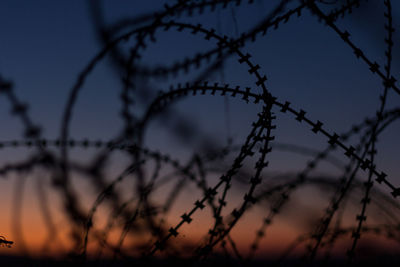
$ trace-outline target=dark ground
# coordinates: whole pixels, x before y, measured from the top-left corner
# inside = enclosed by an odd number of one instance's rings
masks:
[[[96,266],[100,267],[117,266],[157,266],[155,267],[171,266],[177,267],[184,266],[190,266],[194,267],[201,266],[213,267],[244,266],[252,266],[256,267],[267,266],[328,266],[369,266],[396,267],[400,266],[400,255],[394,256],[392,255],[355,263],[351,265],[346,265],[346,260],[333,260],[328,263],[326,262],[317,261],[311,264],[299,261],[300,260],[289,260],[279,265],[275,262],[266,260],[262,261],[253,261],[250,263],[245,263],[238,261],[228,260],[223,258],[217,259],[212,259],[201,262],[194,262],[190,260],[173,259],[165,260],[152,260],[145,262],[137,260],[118,260],[114,261],[110,260],[94,261],[84,261],[68,259],[64,260],[38,259],[33,259],[21,257],[5,256],[0,256],[0,266],[57,266],[88,266],[92,267]]]

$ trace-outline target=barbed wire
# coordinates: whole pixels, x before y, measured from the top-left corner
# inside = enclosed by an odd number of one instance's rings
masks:
[[[346,255],[348,264],[355,264],[362,237],[373,234],[383,239],[399,242],[400,219],[398,215],[400,189],[390,171],[380,167],[378,159],[378,140],[400,117],[399,107],[388,107],[389,91],[400,93],[394,74],[394,28],[395,14],[390,0],[384,0],[385,61],[383,70],[364,48],[358,46],[348,30],[347,19],[370,3],[361,0],[331,1],[304,1],[284,0],[271,3],[260,21],[251,24],[239,35],[240,19],[235,10],[260,7],[257,1],[226,0],[210,1],[179,0],[166,4],[156,12],[118,19],[106,25],[101,2],[90,0],[88,5],[102,49],[91,59],[78,75],[68,93],[62,115],[59,137],[52,139],[43,135],[43,129],[29,113],[28,104],[18,98],[11,78],[0,77],[0,93],[10,104],[13,117],[21,121],[24,128],[22,139],[0,141],[0,149],[6,153],[10,150],[27,150],[29,155],[24,160],[11,160],[0,167],[0,177],[6,179],[13,176],[29,177],[36,172],[44,172],[50,179],[49,185],[38,177],[37,192],[41,214],[45,221],[47,236],[43,250],[51,250],[60,240],[48,193],[56,193],[62,200],[62,213],[66,217],[72,249],[64,247],[65,255],[81,263],[93,259],[129,260],[141,264],[156,264],[158,259],[180,259],[186,264],[203,264],[223,254],[229,264],[252,265],[273,229],[291,206],[297,209],[296,196],[309,185],[324,193],[328,203],[316,200],[314,205],[327,205],[308,227],[288,248],[276,262],[281,263],[303,244],[302,264],[311,264],[325,253],[324,260],[328,262],[341,241],[351,243]],[[261,58],[251,51],[250,44],[273,38],[269,31],[282,31],[283,24],[309,16],[307,12],[328,26],[383,83],[383,92],[374,115],[355,123],[341,134],[328,129],[326,121],[312,119],[311,113],[287,100],[281,100],[271,92]],[[207,139],[209,146],[193,150],[183,158],[170,153],[160,152],[152,143],[146,144],[145,138],[154,121],[161,120],[160,130],[188,115],[173,107],[183,102],[215,98],[219,96],[257,111],[257,117],[245,119],[251,127],[241,140],[231,140],[235,118],[229,113],[227,146],[220,146],[219,133]],[[111,58],[111,66],[119,81],[119,114],[122,124],[113,138],[103,140],[71,138],[71,124],[79,98],[88,79],[107,58]],[[204,50],[190,49],[190,55],[174,59],[167,64],[151,67],[145,58],[151,44],[157,44],[161,34],[187,36],[211,44]],[[301,144],[280,142],[280,121],[283,117],[298,122],[328,144],[324,149],[318,149]],[[295,172],[283,169],[278,172],[269,167],[276,150],[307,158],[304,168]],[[233,64],[246,68],[246,86],[228,83],[231,73],[224,74],[222,84],[214,76]],[[257,213],[258,227],[245,226],[247,233],[255,233],[244,246],[234,232],[252,213]],[[166,129],[173,136],[184,137],[201,131],[203,124],[184,121],[178,127]],[[229,7],[234,21],[235,36],[229,36],[221,25],[221,13]],[[15,225],[15,243],[0,235],[0,245],[8,247],[25,244],[20,226]],[[194,18],[208,15],[218,10],[218,31],[205,23],[191,22]],[[196,243],[184,227],[198,223],[204,228],[201,240]],[[166,88],[164,81],[172,83],[169,89],[160,91],[154,86],[146,87],[146,96],[141,95],[142,81],[161,81],[161,88]],[[74,185],[75,177],[83,177],[94,191],[81,193]],[[89,163],[73,156],[72,148],[92,153]],[[325,161],[335,166],[339,174],[319,174]],[[113,157],[121,157],[118,169],[111,165]],[[24,183],[20,182],[16,186],[21,201]],[[296,218],[296,231],[301,231],[300,218]],[[208,116],[215,116],[219,111],[208,110]],[[194,198],[194,202],[181,201],[183,197]],[[20,214],[21,202],[14,214]]]

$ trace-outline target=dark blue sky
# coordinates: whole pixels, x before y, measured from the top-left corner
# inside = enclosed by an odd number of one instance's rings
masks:
[[[372,116],[379,106],[378,96],[384,91],[380,78],[371,74],[366,64],[355,58],[351,49],[328,27],[321,23],[307,10],[299,17],[293,16],[288,23],[280,25],[277,31],[270,30],[266,36],[246,45],[242,50],[252,54],[254,62],[261,66],[262,73],[268,76],[267,86],[271,93],[281,101],[289,101],[298,109],[304,109],[310,118],[322,121],[329,130],[340,133],[367,116]],[[86,1],[12,1],[0,2],[0,74],[14,82],[16,93],[21,100],[29,103],[32,119],[43,127],[45,137],[57,138],[60,131],[60,120],[68,93],[79,73],[89,61],[103,46],[98,40]],[[121,85],[118,78],[110,65],[111,60],[107,59],[98,65],[90,76],[78,100],[71,126],[71,137],[78,138],[109,139],[119,132],[121,126],[119,97]],[[367,8],[355,9],[352,17],[339,20],[338,25],[351,33],[352,40],[361,47],[369,58],[384,66],[384,8],[382,4],[374,2],[368,4]],[[170,65],[177,61],[214,47],[216,42],[208,42],[185,31],[180,33],[172,31],[167,33],[160,32],[157,36],[157,42],[144,51],[141,63],[153,66],[163,64]],[[218,28],[222,33],[235,37],[237,33],[245,31],[264,18],[271,3],[266,1],[256,1],[253,5],[244,4],[234,9],[235,19],[230,8],[188,18],[184,15],[178,20],[195,23],[201,22],[206,27]],[[198,97],[179,102],[174,108],[186,119],[194,121],[206,136],[217,136],[217,142],[224,142],[227,133],[223,98]],[[304,125],[283,114],[277,114],[276,141],[302,144],[321,149],[327,142],[323,137],[316,136]],[[103,8],[106,24],[115,22],[120,19],[159,10],[165,1],[103,1]],[[236,143],[241,143],[261,106],[229,100],[230,111],[229,118],[231,126],[230,133]],[[378,166],[394,176],[399,172],[396,153],[400,147],[397,141],[399,126],[396,122],[380,140]],[[166,128],[154,124],[147,132],[146,143],[150,146],[172,154],[193,153],[192,148],[187,148],[172,136]],[[233,85],[250,86],[254,88],[254,78],[248,75],[246,67],[237,63],[237,59],[233,55],[226,63],[224,70],[224,81]],[[5,99],[0,98],[0,119],[3,126],[0,139],[8,140],[22,137],[22,127],[19,121],[9,113],[10,106]],[[161,81],[150,79],[147,83],[158,90],[167,90],[172,83],[189,81],[195,74],[180,75],[175,79]],[[276,163],[276,169],[300,165],[304,161],[282,156]],[[395,107],[400,96],[390,91],[388,107]],[[393,74],[399,73],[399,56],[395,48],[393,66]],[[221,75],[217,74],[209,80],[222,82]],[[392,10],[400,10],[396,1]],[[395,47],[400,40],[395,34]],[[297,0],[288,6],[296,7]],[[394,26],[399,24],[395,19]]]

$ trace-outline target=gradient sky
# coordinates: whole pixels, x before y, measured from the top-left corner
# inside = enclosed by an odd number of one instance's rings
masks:
[[[254,62],[261,66],[261,72],[268,77],[267,87],[281,102],[290,101],[295,108],[305,110],[310,118],[322,121],[329,131],[340,133],[348,129],[354,124],[374,115],[379,106],[379,96],[383,91],[382,81],[376,76],[371,75],[367,65],[355,57],[351,49],[329,28],[305,11],[299,18],[295,16],[276,30],[269,30],[266,36],[246,45],[242,50],[251,53]],[[81,70],[102,47],[98,40],[86,0],[50,1],[7,0],[0,2],[0,73],[3,77],[14,82],[16,95],[23,101],[29,103],[32,120],[43,127],[43,136],[50,139],[58,138],[60,131],[60,121],[69,91]],[[95,68],[87,81],[77,103],[71,126],[71,137],[78,139],[85,138],[107,140],[115,136],[123,125],[119,115],[120,109],[119,97],[121,85],[110,64],[111,60],[107,59]],[[227,134],[224,98],[204,96],[181,101],[173,107],[183,118],[197,122],[200,137],[215,137],[215,143],[225,144],[225,138],[228,133],[236,143],[241,143],[249,131],[250,126],[262,106],[243,103],[237,99],[229,99],[230,112],[228,118],[231,128]],[[338,26],[349,31],[352,39],[370,59],[384,65],[384,7],[379,1],[370,1],[367,7],[354,10],[354,15],[339,20]],[[215,43],[206,41],[185,31],[157,34],[157,42],[146,49],[141,62],[149,66],[168,65],[214,47]],[[175,21],[200,22],[207,28],[216,28],[224,34],[237,38],[234,21],[238,21],[238,33],[244,32],[265,17],[273,1],[256,1],[253,5],[244,4],[234,9],[235,19],[230,8],[191,18],[185,16]],[[311,132],[308,126],[297,122],[292,117],[276,111],[278,116],[275,130],[276,141],[307,146],[316,149],[325,147],[326,139]],[[384,170],[393,184],[400,184],[400,167],[397,153],[400,149],[398,138],[400,126],[396,121],[379,139],[377,165],[379,170]],[[183,161],[199,147],[200,142],[189,146],[174,137],[167,128],[156,122],[151,125],[145,138],[146,146],[171,154]],[[121,19],[162,9],[164,3],[174,3],[174,1],[141,1],[102,1],[106,24],[110,24]],[[249,86],[256,90],[253,77],[249,76],[246,67],[237,63],[237,58],[233,57],[226,61],[222,79],[220,72],[210,78],[211,82],[217,81],[245,87]],[[3,214],[0,224],[0,235],[11,236],[10,204],[13,200],[13,184],[16,176],[9,176],[0,181],[0,210]],[[6,141],[22,138],[22,123],[9,113],[10,105],[4,97],[0,97],[0,121],[2,128],[0,139]],[[286,172],[300,170],[308,158],[277,151],[271,160],[271,170]],[[30,223],[23,222],[31,246],[35,245],[41,223],[33,214],[36,207],[23,207],[30,218],[36,218]],[[196,75],[191,73],[170,80],[162,81],[151,79],[147,81],[148,86],[166,91],[171,84],[188,81]],[[0,164],[25,158],[28,150],[11,148],[0,151]],[[400,54],[396,48],[400,42],[399,34],[394,36],[393,75],[399,74]],[[394,27],[400,30],[400,3],[393,0]],[[398,106],[399,95],[390,91],[388,103],[389,108]],[[73,157],[85,161],[88,155],[79,150],[72,153]],[[26,198],[27,204],[34,200],[35,190],[29,189]],[[327,166],[322,171],[328,172],[333,170]],[[335,155],[344,160],[341,152]],[[294,228],[289,224],[286,230]]]

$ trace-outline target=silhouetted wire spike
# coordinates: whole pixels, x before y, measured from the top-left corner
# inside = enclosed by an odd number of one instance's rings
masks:
[[[376,155],[377,153],[377,149],[373,149],[373,150],[368,151],[368,154],[372,156],[372,155]]]
[[[256,95],[254,99],[254,103],[256,104],[259,103],[260,99],[261,101],[261,96],[257,95]]]
[[[40,134],[41,130],[40,127],[34,126],[30,126],[32,127],[28,127],[25,132],[25,137],[28,138],[37,138]]]
[[[12,109],[12,113],[15,114],[21,114],[26,112],[27,110],[27,105],[25,104],[15,104]]]
[[[183,221],[189,224],[192,220],[192,218],[190,218],[190,216],[185,213],[181,216],[181,217]]]
[[[206,197],[212,197],[216,195],[217,193],[216,189],[212,188],[208,188],[210,189],[207,189],[206,193]]]
[[[283,199],[289,199],[289,195],[285,193],[282,193],[281,195]]]
[[[178,232],[176,231],[177,230],[171,227],[169,230],[170,234],[175,237],[178,236]]]
[[[390,46],[394,46],[392,45],[394,44],[392,40],[385,38],[385,42]]]
[[[231,213],[233,217],[238,218],[241,216],[241,212],[237,211],[239,210],[234,209]]]
[[[257,177],[254,177],[250,179],[250,181],[253,185],[257,185],[261,183],[261,179]]]
[[[382,172],[377,176],[376,181],[379,183],[383,183],[381,182],[385,181],[386,177],[387,177],[386,173]]]
[[[361,201],[361,203],[366,204],[370,203],[370,201],[371,199],[367,197],[365,199],[364,197]]]
[[[249,149],[247,149],[245,153],[250,156],[253,156],[254,154],[254,153],[251,149],[250,147]]]
[[[201,209],[205,208],[205,205],[201,202],[197,200],[195,203],[195,205],[196,207]]]
[[[164,5],[165,10],[166,8],[166,13],[172,16],[174,13],[174,9],[172,9],[166,2]]]
[[[206,34],[205,38],[206,40],[210,40],[210,38],[214,36],[215,32],[215,29],[210,29]]]
[[[156,249],[161,251],[165,249],[165,245],[164,242],[156,241],[155,245]]]
[[[230,181],[230,177],[226,175],[222,175],[220,178],[221,181],[225,182],[229,182]]]
[[[281,112],[285,113],[289,108],[290,102],[287,102],[287,100],[283,106],[282,105]]]
[[[384,83],[384,86],[388,88],[392,88],[395,84],[396,80],[392,75],[390,78],[391,79],[385,79],[383,83]]]
[[[259,86],[263,84],[267,79],[267,78],[264,74],[264,76],[259,78],[256,82],[256,85]]]
[[[314,168],[315,166],[315,162],[313,161],[309,161],[311,162],[308,162],[307,166],[310,168]]]
[[[214,230],[210,229],[208,232],[210,236],[217,236],[218,234],[218,232]]]
[[[356,239],[360,239],[360,233],[356,232],[353,232],[352,235],[353,238]]]
[[[367,217],[363,215],[357,215],[356,218],[356,220],[361,221],[366,221]]]
[[[243,94],[242,99],[246,101],[248,104],[248,98],[250,93],[250,89],[252,88],[246,87],[246,92]],[[239,88],[239,87],[240,86],[236,87],[236,90],[240,89]]]
[[[271,224],[271,220],[268,218],[267,217],[264,221],[264,223],[268,225]]]
[[[372,188],[373,184],[373,182],[371,181],[366,181],[368,182],[364,182],[364,186],[369,189]]]
[[[222,206],[226,206],[227,204],[227,202],[223,199],[219,198],[221,199],[218,199],[218,203]]]
[[[318,131],[320,131],[323,124],[323,123],[318,120],[316,124],[315,123],[312,129],[312,130],[314,133],[318,133]]]
[[[341,33],[341,38],[346,41],[349,39],[350,35],[351,34],[346,31],[345,31]]]
[[[266,234],[261,230],[260,230],[259,231],[258,230],[256,234],[258,235],[256,236],[262,237]],[[253,244],[253,249],[256,249],[257,248],[257,244]]]
[[[355,148],[352,146],[350,146],[345,152],[344,154],[348,157],[352,157],[355,151]]]
[[[399,195],[400,197],[400,188],[395,188],[391,193],[394,198],[398,197]]]
[[[370,67],[371,72],[375,73],[379,70],[379,66],[375,61]]]
[[[364,55],[361,49],[357,48],[356,49],[355,47],[354,52],[357,58],[359,58],[363,56],[364,56]]]
[[[361,169],[362,169],[364,170],[370,167],[371,163],[372,162],[368,159],[366,159],[362,162],[361,163],[361,167],[360,165]]]
[[[278,214],[279,213],[279,209],[277,207],[273,207],[271,210],[272,213],[274,214]]]
[[[241,56],[238,60],[241,65],[243,62],[247,62],[251,56],[252,55],[247,54],[243,56]]]
[[[244,199],[245,201],[250,202],[254,204],[257,202],[256,198],[255,198],[252,196],[248,194],[245,194]]]
[[[300,110],[300,111],[297,115],[296,120],[300,122],[303,120],[306,113],[304,110]]]
[[[251,74],[252,74],[256,72],[260,67],[258,64],[257,65],[251,66],[249,70],[247,71]]]
[[[211,92],[211,95],[215,95],[217,89],[214,87]]]
[[[338,142],[338,140],[339,136],[335,133],[331,136],[330,137],[328,141],[328,143],[332,146],[336,145]]]
[[[228,36],[224,35],[226,36],[224,36],[220,39],[218,41],[217,45],[220,47],[224,47],[228,42]]]

